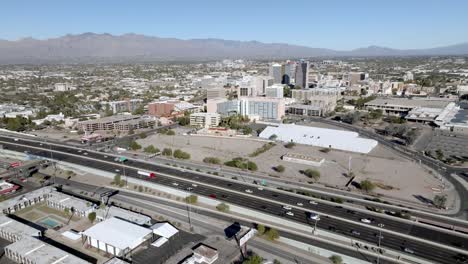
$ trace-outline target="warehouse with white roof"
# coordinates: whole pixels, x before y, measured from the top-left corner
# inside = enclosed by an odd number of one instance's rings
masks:
[[[271,136],[276,135],[276,139],[285,142],[291,142],[325,148],[329,148],[353,152],[364,153],[368,153],[377,146],[378,142],[372,139],[361,138],[358,133],[354,132],[332,129],[303,126],[292,124],[281,124],[277,126],[268,126],[260,133],[259,137],[267,139],[271,138]]]
[[[113,255],[116,256],[123,256],[125,255],[153,237],[153,232],[151,229],[143,227],[133,223],[113,217],[96,224],[82,233],[82,238],[84,242],[93,247]]]

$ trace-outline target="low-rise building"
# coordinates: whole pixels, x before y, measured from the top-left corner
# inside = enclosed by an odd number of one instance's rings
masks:
[[[68,83],[55,83],[54,86],[54,91],[57,92],[73,91],[76,90],[76,87],[71,85]]]
[[[220,114],[216,113],[194,113],[190,115],[190,124],[191,126],[202,127],[208,127],[206,128],[212,127],[218,127],[221,120],[221,118]]]
[[[17,211],[46,200],[49,193],[51,193],[53,189],[49,186],[48,186],[24,194],[20,196],[13,197],[7,200],[0,202],[0,208],[3,213],[8,214],[12,214]]]
[[[82,239],[86,244],[99,250],[118,257],[124,256],[142,244],[147,241],[151,241],[153,236],[153,232],[152,230],[118,218],[114,217],[100,222],[86,230],[82,234]]]
[[[90,120],[79,122],[77,128],[86,132],[101,131],[109,131],[113,130],[126,131],[133,129],[138,129],[150,127],[154,126],[156,123],[156,118],[149,116],[125,115],[116,115],[93,120]]]
[[[0,237],[11,242],[15,242],[22,239],[26,237],[42,237],[42,231],[20,222],[0,213]]]
[[[113,206],[109,206],[111,207],[107,207],[100,209],[99,208],[96,212],[96,218],[98,221],[102,221],[115,217],[140,225],[150,225],[151,223],[151,218],[148,216],[131,211],[119,207]]]
[[[418,107],[443,109],[452,101],[447,99],[439,98],[394,98],[378,98],[364,104],[365,108],[369,110],[371,109],[375,110],[380,108],[385,114],[392,115],[406,116],[411,110]]]
[[[19,190],[19,186],[5,181],[0,181],[0,195],[9,194],[7,193],[15,192],[18,188]]]
[[[67,264],[85,264],[90,263],[69,253],[63,250],[46,243],[36,238],[30,237],[26,237],[20,240],[19,240],[14,243],[9,245],[4,248],[5,252],[5,256],[11,260],[17,263],[34,264],[50,264],[54,263]]]
[[[137,109],[142,105],[143,101],[142,99],[126,99],[128,100],[115,101],[105,102],[101,102],[101,104],[105,107],[109,106],[113,113],[115,114],[123,112],[133,112]]]
[[[169,100],[163,101],[155,102],[148,104],[148,114],[153,116],[162,117],[169,117],[181,115],[185,112],[194,113],[200,112],[201,108],[200,106],[192,104],[188,102],[175,100]]]
[[[199,244],[198,246],[192,249],[193,253],[193,255],[186,259],[181,263],[184,264],[210,264],[215,263],[219,256],[218,252],[216,249],[203,244]]]
[[[62,211],[66,209],[71,212],[73,209],[73,214],[80,217],[87,217],[89,213],[94,212],[96,207],[91,203],[85,200],[80,199],[60,192],[55,191],[48,194],[47,201],[47,206],[57,209]]]
[[[271,86],[269,86],[265,88],[265,95],[266,97],[277,98],[283,98],[284,94],[284,85],[282,84],[274,84]]]

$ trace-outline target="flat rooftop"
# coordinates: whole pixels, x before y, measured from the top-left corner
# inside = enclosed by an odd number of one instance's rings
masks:
[[[114,217],[103,221],[91,227],[82,233],[84,235],[103,242],[110,245],[120,249],[125,249],[129,248],[132,249],[136,247],[143,242],[144,237],[152,233],[152,230],[127,221],[123,220]]]
[[[24,194],[24,195],[17,196],[10,199],[4,201],[0,203],[0,208],[2,211],[7,208],[10,208],[17,204],[24,203],[25,201],[32,200],[37,197],[46,195],[52,192],[53,188],[49,186],[47,186]]]
[[[135,119],[139,119],[140,117],[141,116],[133,115],[116,115],[114,116],[103,117],[101,118],[92,120],[88,120],[80,122],[81,124],[85,124],[104,123],[110,123],[121,122],[130,120]]]
[[[89,210],[93,209],[93,205],[89,202],[60,192],[56,191],[55,191],[51,193],[50,192],[48,199],[49,202],[52,202],[63,205],[65,207],[70,208],[72,207],[79,211],[85,212]]]
[[[21,239],[26,237],[35,236],[39,236],[41,235],[41,231],[37,229],[20,222],[17,221],[5,215],[1,214],[0,217],[0,229],[2,232],[6,232],[14,235]]]
[[[111,206],[110,208],[99,209],[97,212],[97,216],[99,217],[108,219],[114,217],[121,218],[139,225],[144,225],[150,223],[151,219],[151,218],[145,215],[137,213],[124,209],[115,206]]]
[[[451,101],[446,99],[434,98],[411,98],[413,99],[405,98],[377,98],[365,104],[366,105],[371,105],[392,106],[396,106],[409,107],[413,108],[416,107],[439,108],[445,108]]]
[[[38,264],[49,264],[53,263],[68,264],[84,264],[88,262],[60,249],[43,242],[38,239],[30,237],[26,237],[14,243],[7,246],[6,249],[8,249],[32,260],[33,263]]]

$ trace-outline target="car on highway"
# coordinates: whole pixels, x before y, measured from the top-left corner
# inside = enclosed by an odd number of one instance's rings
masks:
[[[192,191],[194,189],[191,187],[187,187],[186,190],[188,191]]]
[[[320,220],[320,215],[314,213],[310,213],[309,218],[313,220],[317,220],[316,221]]]
[[[356,236],[360,236],[360,232],[355,230],[351,230],[351,234]]]
[[[370,224],[372,221],[371,220],[366,218],[362,218],[360,221],[364,223]]]
[[[116,172],[120,172],[120,170],[119,169],[115,169]]]
[[[298,206],[303,206],[303,203],[299,202],[295,204]]]
[[[287,214],[285,215],[294,216],[294,213],[290,211],[289,211],[285,213]]]
[[[88,155],[88,153],[86,152],[82,153],[85,155]]]
[[[18,138],[14,138],[14,142],[15,140],[16,142],[20,140]]]
[[[414,254],[414,251],[411,249],[407,247],[405,247],[404,250],[405,252],[410,254]]]
[[[253,191],[249,189],[245,190],[246,193],[253,193]]]
[[[264,190],[264,189],[265,188],[261,187],[256,188],[261,191]]]
[[[174,186],[178,186],[179,184],[175,182],[173,182],[172,185]]]
[[[216,199],[218,197],[214,194],[210,194],[209,197],[212,198]]]
[[[193,187],[197,187],[198,185],[193,183],[192,186]]]
[[[319,205],[318,204],[316,201],[311,200],[310,199],[309,204],[315,205]]]
[[[292,210],[292,207],[288,205],[283,205],[283,209],[288,210]]]

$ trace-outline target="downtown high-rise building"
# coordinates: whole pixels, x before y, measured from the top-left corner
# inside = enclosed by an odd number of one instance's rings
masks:
[[[309,62],[302,60],[301,61],[297,63],[295,71],[295,85],[303,89],[306,88],[308,88],[308,76],[309,66]]]
[[[271,65],[269,71],[269,76],[273,77],[274,83],[282,83],[283,70],[283,66],[281,64],[275,63]]]

